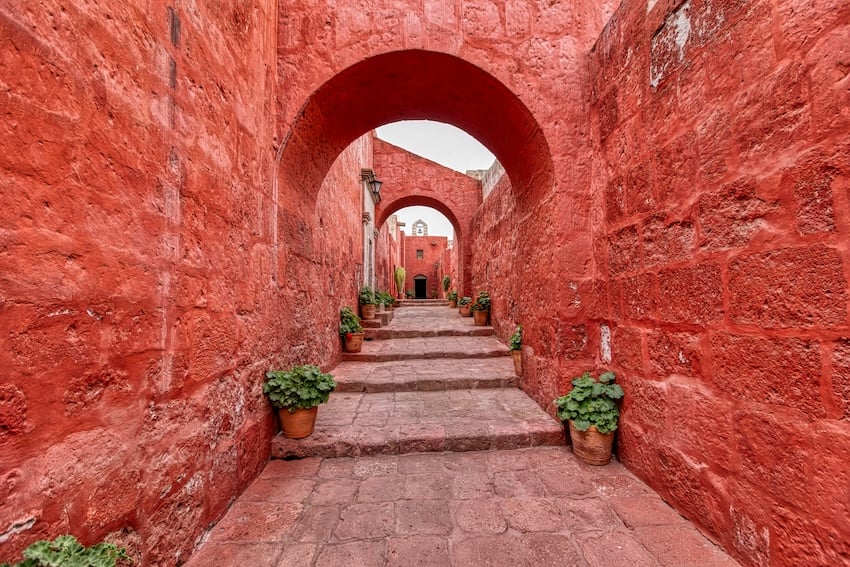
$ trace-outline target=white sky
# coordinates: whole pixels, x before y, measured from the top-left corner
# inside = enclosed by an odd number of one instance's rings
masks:
[[[464,174],[467,170],[488,169],[493,163],[496,157],[473,137],[456,127],[444,123],[424,121],[405,121],[388,124],[377,129],[377,136],[383,140]],[[420,219],[428,225],[429,235],[453,237],[453,227],[446,217],[434,209],[419,206],[403,208],[396,213],[400,221],[406,223],[405,232],[410,235],[413,222]]]

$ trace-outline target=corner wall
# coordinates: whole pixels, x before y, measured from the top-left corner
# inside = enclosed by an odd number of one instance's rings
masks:
[[[591,57],[595,156],[592,189],[599,218],[595,226],[595,255],[598,266],[607,266],[605,324],[610,330],[610,362],[626,392],[619,438],[620,459],[707,533],[748,565],[837,565],[850,563],[850,471],[850,322],[848,316],[850,265],[850,75],[850,8],[846,3],[659,1],[647,14],[647,2],[626,0],[604,30]]]

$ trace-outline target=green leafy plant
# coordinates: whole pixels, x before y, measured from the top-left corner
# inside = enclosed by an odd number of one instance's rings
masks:
[[[457,302],[458,298],[458,294],[456,290],[453,290],[448,293],[447,298],[450,302],[451,301]]]
[[[363,330],[360,317],[354,313],[351,307],[346,306],[341,309],[340,314],[340,319],[339,332],[340,336],[344,338],[348,333],[361,333]]]
[[[396,300],[389,292],[385,291],[380,291],[376,292],[376,301],[386,306],[390,306],[394,304]]]
[[[461,307],[470,304],[472,301],[471,297],[468,297],[464,296],[466,297],[461,297],[458,301],[458,306]]]
[[[35,542],[25,549],[23,553],[24,560],[13,565],[6,563],[0,564],[0,567],[115,567],[119,560],[130,562],[130,557],[126,554],[126,550],[111,543],[102,542],[86,548],[73,535],[61,535],[51,541],[44,540]]]
[[[400,292],[404,288],[404,284],[406,279],[406,269],[400,266],[397,266],[394,271],[394,278],[396,285],[396,289]]]
[[[590,373],[586,372],[581,376],[572,380],[573,389],[567,394],[553,401],[558,409],[557,415],[563,421],[572,420],[575,428],[581,431],[586,431],[592,424],[602,435],[616,431],[619,414],[619,410],[616,401],[622,399],[624,392],[620,386],[613,383],[615,379],[615,373],[608,371],[599,376],[598,381],[592,377]]]
[[[490,297],[487,291],[480,291],[476,299],[471,308],[474,311],[488,311],[490,308]]]
[[[444,292],[447,292],[451,284],[451,280],[450,276],[446,274],[446,275],[443,276],[442,281],[442,285]]]
[[[274,407],[288,409],[291,413],[298,409],[309,409],[328,401],[330,393],[334,390],[337,385],[332,375],[324,373],[315,365],[305,365],[301,366],[295,366],[288,370],[271,370],[266,373],[266,380],[263,385],[263,390]]]
[[[364,286],[360,289],[358,298],[360,305],[371,305],[375,304],[375,293],[370,286]]]
[[[522,325],[517,325],[515,332],[511,336],[509,340],[509,347],[511,351],[521,350],[522,340]]]
[[[415,293],[414,290],[410,289],[408,289],[405,293],[406,297],[409,299],[411,299],[415,297]]]

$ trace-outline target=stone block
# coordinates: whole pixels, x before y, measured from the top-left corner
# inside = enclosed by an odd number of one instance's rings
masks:
[[[842,325],[847,323],[848,292],[841,255],[834,249],[821,245],[799,248],[788,248],[743,256],[730,264],[729,271],[729,293],[730,315],[735,323],[756,325],[768,328],[812,327]]]
[[[619,280],[618,284],[621,288],[622,306],[622,313],[625,318],[633,320],[655,320],[658,301],[658,284],[655,274],[645,273]]]
[[[812,420],[825,415],[824,405],[820,398],[821,378],[821,355],[818,341],[793,338],[766,338],[719,333],[711,338],[712,371],[714,387],[740,401],[770,404],[796,409],[802,412]]]
[[[642,340],[642,334],[640,329],[619,326],[614,329],[611,343],[612,357],[614,364],[625,369],[642,372],[644,368]]]
[[[610,272],[614,275],[638,270],[642,267],[641,260],[640,247],[637,226],[628,226],[614,233],[609,236],[608,259]]]
[[[659,319],[667,322],[706,325],[719,321],[723,315],[723,289],[720,267],[712,262],[688,267],[662,271],[659,275]]]
[[[657,207],[657,202],[654,189],[655,185],[654,174],[651,162],[646,161],[632,168],[628,173],[626,179],[626,191],[625,200],[627,215],[633,215],[653,210]]]
[[[777,208],[776,204],[765,201],[757,195],[757,186],[754,179],[743,178],[723,186],[718,191],[702,193],[698,202],[698,223],[701,239],[699,243],[701,247],[712,251],[745,247],[755,234],[768,227],[768,216]]]
[[[647,335],[647,343],[650,369],[653,375],[662,379],[675,375],[695,376],[701,374],[701,365],[702,353],[699,334],[684,332],[671,332],[658,329],[650,331]]]
[[[644,259],[647,266],[663,265],[688,260],[693,253],[696,235],[694,225],[689,221],[667,222],[664,215],[660,214],[650,217],[644,221],[642,232],[642,239]]]

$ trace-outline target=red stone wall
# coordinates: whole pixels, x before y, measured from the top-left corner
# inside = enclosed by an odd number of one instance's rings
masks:
[[[0,328],[0,561],[18,559],[21,549],[34,540],[71,532],[90,544],[108,533],[142,553],[145,565],[169,565],[186,558],[198,537],[264,465],[276,423],[259,386],[268,367],[311,361],[328,366],[340,357],[336,326],[339,305],[356,300],[350,272],[359,247],[359,198],[348,194],[350,180],[334,167],[328,182],[309,199],[274,184],[275,146],[283,136],[275,130],[276,3],[258,0],[237,6],[196,4],[174,10],[157,0],[140,9],[117,2],[12,2],[0,9],[0,80],[6,85],[0,96]],[[336,161],[359,184],[359,169],[371,150],[367,139],[359,151]]]
[[[395,297],[399,296],[394,276],[395,266],[403,266],[402,244],[399,229],[391,218],[381,226],[376,248],[377,284],[380,290],[387,291]]]
[[[626,392],[619,442],[620,458],[707,533],[748,565],[841,565],[850,563],[850,422],[848,286],[850,275],[850,90],[848,86],[850,7],[846,2],[693,2],[660,2],[647,14],[646,2],[626,1],[603,33],[591,58],[595,159],[594,164],[595,256],[605,299],[602,321],[609,327],[612,363]]]
[[[426,285],[427,293],[427,298],[439,297],[442,290],[441,283],[441,262],[447,246],[448,238],[444,236],[411,236],[407,235],[404,239],[404,264],[406,271],[405,291],[410,290],[415,290],[414,278],[418,275],[424,275],[427,279]],[[417,250],[423,250],[423,259],[417,259]]]
[[[383,200],[377,208],[376,213],[379,223],[403,207],[420,205],[433,208],[446,216],[454,228],[454,245],[462,262],[452,268],[459,276],[458,287],[468,289],[470,284],[469,265],[471,258],[470,246],[464,246],[465,235],[471,231],[471,218],[482,200],[482,192],[478,180],[406,151],[376,138],[375,142],[375,156],[376,172],[384,184],[382,188]]]

